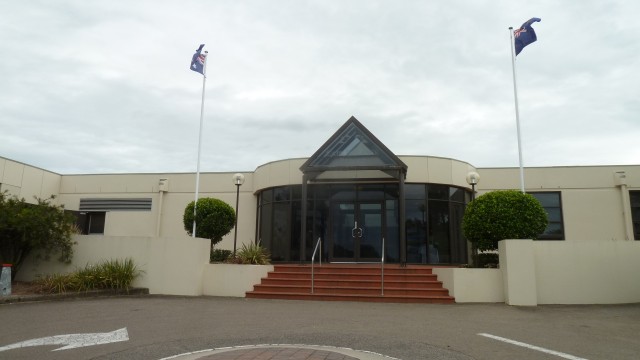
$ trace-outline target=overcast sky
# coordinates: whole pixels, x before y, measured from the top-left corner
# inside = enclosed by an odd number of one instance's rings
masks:
[[[195,172],[203,77],[189,69],[190,59],[201,42],[209,52],[204,109],[201,168],[203,172],[248,171],[273,160],[310,156],[353,114],[395,154],[440,156],[466,161],[478,167],[518,166],[518,157],[509,26],[516,28],[533,16],[543,20],[533,25],[539,40],[525,48],[516,60],[524,166],[640,164],[640,3],[636,1],[493,0],[401,1],[237,1],[0,1],[0,156],[60,173]]]

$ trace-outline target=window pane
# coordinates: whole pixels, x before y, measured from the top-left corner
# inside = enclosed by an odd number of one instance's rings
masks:
[[[427,186],[428,188],[428,198],[431,200],[448,200],[449,198],[449,187],[445,185],[431,185],[431,184]]]
[[[290,228],[289,224],[290,220],[289,211],[289,202],[284,203],[278,203],[274,204],[273,223],[273,237],[271,243],[272,244],[271,253],[273,261],[285,261],[289,260],[290,238]]]
[[[378,185],[363,185],[359,186],[358,191],[358,200],[384,200],[384,184]]]
[[[268,189],[261,192],[261,196],[262,202],[263,204],[272,202],[273,200],[273,193],[272,189]]]
[[[424,199],[425,197],[425,185],[423,184],[405,184],[405,198],[408,199]]]
[[[397,210],[398,200],[387,200],[385,205],[386,217],[386,235],[385,239],[386,257],[387,261],[392,262],[398,262],[400,257],[399,244],[399,214]]]
[[[291,187],[292,195],[292,199],[295,200],[300,200],[302,196],[302,186],[300,185],[293,185],[289,187]],[[309,191],[308,189],[307,191]]]
[[[272,204],[267,204],[262,206],[261,205],[260,224],[260,235],[259,239],[265,248],[271,250],[272,248],[271,240],[272,236],[271,232],[272,226]]]
[[[426,219],[427,214],[424,200],[407,200],[405,205],[406,209],[405,215],[406,217],[405,226],[407,246],[407,261],[411,263],[426,263],[426,236],[427,238]]]
[[[544,232],[538,236],[538,239],[556,240],[560,240],[564,239],[564,231],[560,192],[533,192],[528,194],[530,194],[540,201],[547,214],[548,224]]]
[[[289,200],[289,187],[279,187],[273,189],[273,193],[274,201],[285,201]]]
[[[537,199],[539,200],[543,207],[559,207],[559,193],[529,193],[532,195]]]
[[[428,208],[429,229],[427,253],[428,261],[430,263],[450,263],[450,250],[449,227],[449,206],[448,202],[430,201]]]
[[[550,222],[554,221],[555,222],[561,222],[562,220],[562,216],[561,209],[559,208],[545,208],[546,213],[547,211],[548,217],[548,221]]]
[[[450,187],[449,189],[450,193],[450,200],[453,201],[460,202],[464,202],[465,196],[465,191],[461,188],[454,187]]]
[[[89,225],[88,230],[89,228],[88,234],[103,234],[104,232],[106,212],[92,212],[86,214],[89,218]]]
[[[562,224],[558,222],[550,222],[544,232],[543,235],[548,237],[557,238],[562,235]]]
[[[634,237],[636,240],[640,240],[640,191],[629,191],[631,206],[631,212],[633,224],[634,233]]]

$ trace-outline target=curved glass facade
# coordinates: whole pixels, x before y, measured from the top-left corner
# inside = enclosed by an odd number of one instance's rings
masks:
[[[399,183],[330,183],[330,184],[308,184],[305,253],[305,259],[310,259],[318,237],[322,239],[322,258],[334,262],[379,262],[382,254],[382,238],[385,244],[385,262],[399,262],[401,258],[400,214],[399,209]],[[461,223],[465,205],[470,199],[470,192],[463,188],[448,185],[407,183],[404,187],[406,255],[407,263],[436,264],[467,264],[467,246],[461,232]],[[290,185],[264,189],[258,193],[257,236],[270,251],[274,262],[295,262],[301,260],[302,202],[302,185]]]

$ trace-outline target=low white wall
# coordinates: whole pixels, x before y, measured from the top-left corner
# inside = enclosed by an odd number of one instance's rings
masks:
[[[32,258],[27,259],[17,275],[17,280],[28,281],[35,279],[39,275],[70,272],[76,269],[105,260],[132,258],[134,262],[144,273],[134,282],[134,286],[149,288],[150,293],[155,294],[180,295],[202,295],[202,277],[204,266],[208,264],[210,241],[206,239],[186,237],[116,237],[93,235],[73,236],[77,243],[74,247],[74,255],[71,265],[66,265],[57,261],[53,258],[49,261],[37,261]]]
[[[534,241],[522,239],[520,240],[503,240],[499,242],[498,250],[500,259],[499,263],[502,270],[503,278],[503,289],[505,301],[508,305],[534,306],[538,304],[537,296],[535,255],[533,249]]]
[[[246,292],[252,290],[254,285],[260,283],[262,278],[267,276],[267,273],[274,270],[273,265],[249,265],[227,264],[209,264],[205,266],[203,276],[203,295],[216,296],[245,297]]]
[[[491,303],[504,302],[503,281],[502,269],[458,268],[434,268],[432,272],[438,276],[438,280],[443,281],[443,286],[449,290],[451,296],[455,297],[457,303],[471,303],[476,302]]]
[[[572,241],[534,241],[535,259],[535,266],[538,304],[601,304],[634,303],[640,302],[640,241],[621,241],[582,242]]]
[[[434,272],[459,303],[474,302],[505,302],[515,305],[560,304],[611,304],[640,302],[640,283],[637,279],[640,271],[640,241],[607,241],[599,242],[506,240],[501,242],[500,257],[501,269],[434,268]],[[193,296],[204,295],[242,297],[273,269],[272,265],[265,266],[222,264],[209,264],[209,240],[189,237],[115,237],[92,235],[88,236],[75,236],[74,256],[72,264],[66,265],[55,260],[47,261],[36,261],[32,258],[27,259],[17,275],[17,280],[31,281],[39,274],[63,273],[105,260],[132,258],[144,274],[134,282],[134,286],[147,287],[152,294],[184,295]]]

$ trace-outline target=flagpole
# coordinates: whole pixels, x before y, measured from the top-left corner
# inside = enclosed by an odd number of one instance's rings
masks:
[[[207,57],[208,51],[205,51],[204,63],[203,68],[203,83],[201,105],[198,146],[196,178],[195,188],[194,215],[192,237],[195,238],[196,236],[196,218],[197,204],[199,193],[200,167],[201,150],[202,136],[203,123],[204,103],[205,95],[206,75]]]
[[[525,193],[523,161],[520,126],[519,115],[518,96],[517,92],[516,71],[515,61],[514,38],[514,34],[513,27],[509,27],[510,38],[511,46],[511,55],[512,69],[513,79],[514,95],[515,103],[516,125],[517,129],[518,151],[519,157],[520,179],[520,184],[521,192]]]

